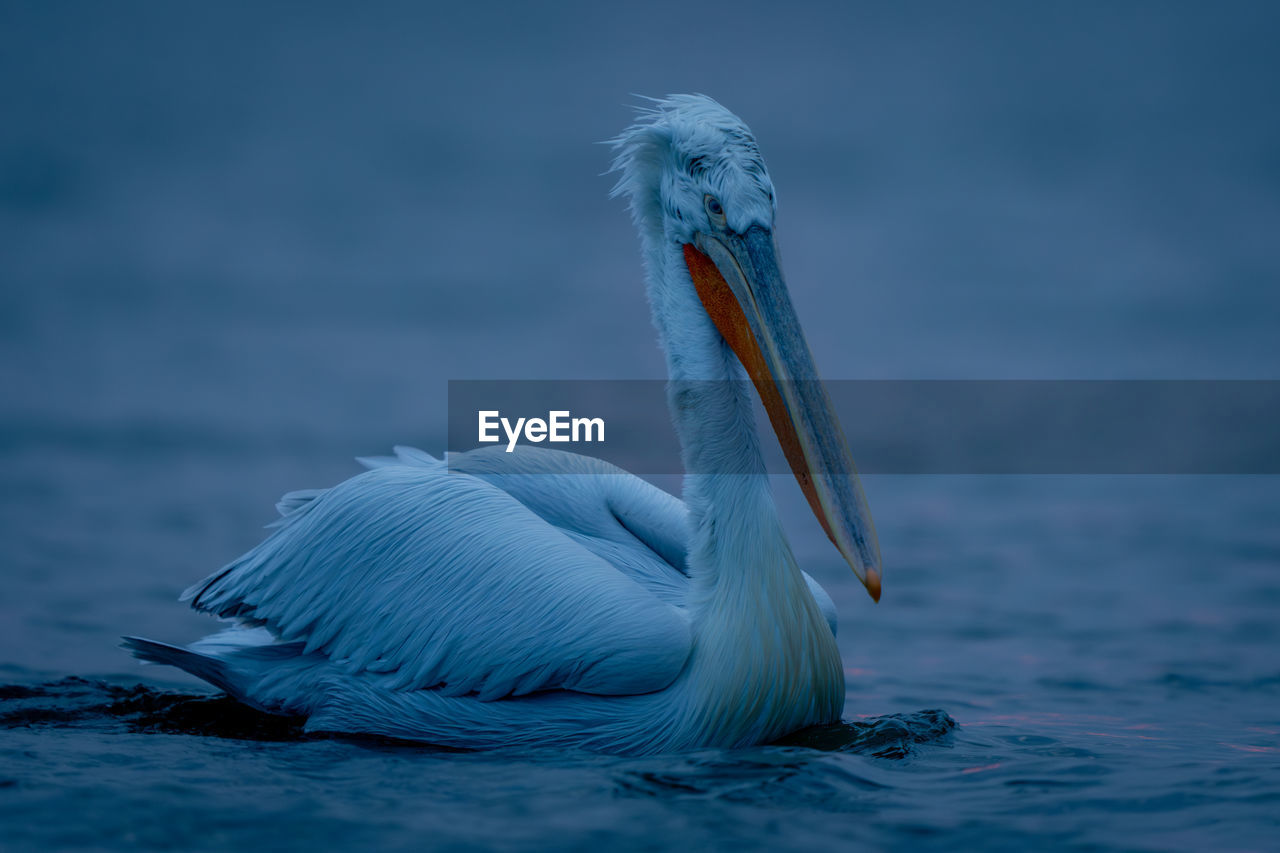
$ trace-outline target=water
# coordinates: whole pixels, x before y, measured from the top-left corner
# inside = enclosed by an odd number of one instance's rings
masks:
[[[464,754],[380,741],[300,738],[295,726],[235,709],[180,673],[138,668],[114,645],[124,632],[187,642],[211,626],[173,601],[181,588],[256,543],[280,492],[336,482],[394,443],[443,446],[445,383],[452,378],[643,378],[660,376],[630,224],[606,192],[604,140],[626,123],[628,92],[708,91],[742,114],[758,133],[781,197],[780,241],[795,303],[822,371],[831,378],[1278,378],[1280,174],[1275,12],[1266,5],[1161,4],[1076,8],[795,6],[785,11],[739,2],[703,14],[678,6],[348,10],[226,6],[195,13],[143,5],[5,5],[0,13],[0,698],[0,845],[4,850],[271,847],[660,847],[679,844],[761,847],[1256,849],[1273,847],[1280,811],[1280,484],[1272,477],[866,477],[887,566],[884,600],[873,606],[835,555],[791,482],[775,485],[798,558],[837,600],[848,685],[847,725],[760,749],[627,759],[558,753]]]

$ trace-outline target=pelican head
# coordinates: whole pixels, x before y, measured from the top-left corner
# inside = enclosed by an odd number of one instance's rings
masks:
[[[673,380],[737,379],[743,369],[757,390],[793,472],[823,529],[875,600],[879,600],[881,571],[879,547],[870,512],[843,434],[792,307],[779,264],[774,232],[776,194],[752,132],[740,119],[712,99],[698,95],[680,95],[657,101],[642,111],[639,120],[615,140],[614,170],[621,174],[613,194],[627,196],[642,239],[649,275],[650,299]],[[741,366],[722,368],[729,350]]]

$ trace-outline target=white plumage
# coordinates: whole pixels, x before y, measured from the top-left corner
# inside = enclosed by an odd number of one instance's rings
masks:
[[[287,494],[276,530],[264,542],[183,595],[198,610],[236,621],[234,626],[185,649],[131,637],[125,642],[144,660],[177,665],[263,710],[306,717],[308,730],[381,734],[457,747],[568,746],[629,753],[760,743],[840,716],[845,689],[830,598],[796,565],[775,511],[758,445],[744,374],[754,382],[816,514],[875,597],[879,591],[878,551],[860,488],[826,400],[793,315],[773,252],[774,191],[750,130],[723,107],[703,96],[675,96],[655,103],[616,142],[617,193],[628,196],[641,237],[654,318],[669,363],[672,411],[687,467],[684,502],[601,460],[546,449],[488,450],[450,455],[448,462],[402,447],[394,458],[366,460],[369,470],[329,490]]]

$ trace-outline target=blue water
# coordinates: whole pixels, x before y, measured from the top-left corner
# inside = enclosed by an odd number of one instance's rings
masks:
[[[707,91],[755,128],[779,191],[782,258],[816,360],[828,378],[1280,378],[1280,136],[1278,15],[1269,4],[863,6],[684,4],[352,9],[222,5],[199,12],[145,4],[3,4],[0,22],[0,848],[455,847],[751,847],[1273,849],[1280,820],[1280,484],[1275,477],[866,477],[887,568],[883,601],[873,606],[826,541],[792,482],[775,486],[797,557],[838,602],[848,687],[845,725],[774,747],[627,759],[561,753],[461,754],[381,741],[301,738],[293,724],[242,712],[179,673],[138,667],[115,646],[122,633],[188,642],[212,626],[174,601],[184,587],[256,543],[281,492],[336,482],[397,442],[442,450],[446,381],[464,378],[646,378],[660,376],[630,223],[607,191],[605,140],[626,124],[631,92]]]

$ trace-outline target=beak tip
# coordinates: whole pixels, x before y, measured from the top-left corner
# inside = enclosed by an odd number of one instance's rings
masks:
[[[881,580],[879,571],[868,571],[866,577],[865,585],[868,592],[874,602],[878,603],[881,596]]]

